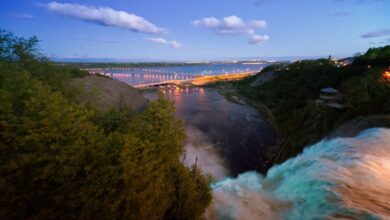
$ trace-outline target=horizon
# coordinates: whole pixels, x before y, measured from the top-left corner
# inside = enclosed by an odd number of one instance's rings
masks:
[[[384,46],[390,44],[390,14],[385,12],[390,6],[390,0],[322,0],[318,1],[300,0],[299,3],[285,0],[247,0],[239,2],[231,0],[227,1],[217,0],[210,3],[205,0],[184,2],[178,0],[157,4],[150,0],[142,2],[128,2],[123,0],[107,1],[78,0],[56,1],[38,1],[4,0],[0,9],[0,27],[23,37],[37,36],[42,46],[42,53],[54,60],[110,60],[122,62],[166,62],[238,60],[244,59],[282,60],[307,58],[312,59],[331,56],[338,58],[350,57],[357,53],[364,53],[368,48]]]
[[[300,60],[310,60],[323,59],[321,58],[328,59],[329,55],[325,56],[304,56],[272,57],[241,57],[233,58],[199,59],[163,59],[141,58],[135,58],[131,59],[121,58],[116,59],[114,58],[81,58],[53,57],[49,57],[49,59],[55,62],[72,63],[209,63],[228,62],[228,63],[249,61],[256,62],[288,62]],[[347,57],[331,57],[334,58],[341,59],[346,58],[353,57],[351,56]]]

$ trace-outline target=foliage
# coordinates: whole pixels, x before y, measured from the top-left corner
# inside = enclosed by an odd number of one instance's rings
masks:
[[[303,61],[299,61],[275,70],[276,78],[260,86],[254,87],[250,86],[256,77],[247,79],[237,83],[237,87],[240,93],[249,99],[263,102],[271,111],[277,123],[281,137],[281,149],[278,155],[274,158],[275,162],[281,162],[299,153],[306,145],[314,143],[327,135],[334,129],[341,124],[358,116],[376,114],[390,114],[390,90],[389,83],[381,79],[384,68],[380,67],[369,67],[355,64],[340,68],[333,64],[330,60],[320,59],[321,60]],[[346,109],[340,110],[330,108],[316,107],[315,101],[319,96],[319,90],[328,87],[333,87],[339,90],[348,104]]]
[[[37,47],[38,40],[35,36],[28,39],[21,38],[17,37],[10,33],[4,30],[0,30],[0,59],[8,61],[18,61],[23,62],[30,61],[34,61],[39,58],[39,54],[37,54]]]
[[[18,48],[16,44],[21,44],[20,48],[35,48],[35,43],[28,45],[29,40],[21,40],[8,33],[1,35],[2,56],[0,60],[0,194],[0,216],[4,219],[180,219],[198,219],[211,201],[211,194],[208,186],[210,179],[202,176],[198,170],[186,168],[179,160],[185,136],[182,123],[174,117],[174,109],[172,103],[162,97],[151,103],[145,111],[138,115],[125,108],[113,109],[107,112],[101,112],[81,104],[77,104],[53,82],[66,87],[66,80],[72,77],[82,76],[83,72],[52,65],[39,57],[33,50],[20,53],[32,55],[27,59],[18,55],[15,50],[9,48]]]
[[[376,48],[371,48],[363,55],[357,56],[355,59],[354,64],[357,65],[363,65],[382,66],[390,65],[390,45],[388,45],[388,46]]]
[[[38,44],[39,42],[37,38],[33,37],[26,39],[18,37],[9,32],[0,29],[0,60],[5,63],[15,63],[28,72],[35,78],[46,83],[45,84],[53,86],[57,89],[62,89],[66,84],[68,79],[76,77],[82,77],[88,75],[88,72],[82,71],[76,68],[65,66],[59,67],[49,62],[47,58],[39,54]]]

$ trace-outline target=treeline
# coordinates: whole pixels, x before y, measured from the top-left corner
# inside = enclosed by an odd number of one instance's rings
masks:
[[[384,66],[390,64],[390,45],[388,45],[388,46],[376,48],[370,48],[364,55],[358,56],[355,58],[354,63],[356,65],[372,65],[376,66],[380,65]]]
[[[304,147],[318,141],[326,136],[340,125],[359,116],[376,115],[385,115],[390,113],[390,82],[384,78],[383,74],[390,64],[390,62],[377,62],[376,59],[389,60],[390,54],[380,52],[370,61],[371,66],[363,65],[359,62],[345,67],[338,67],[330,60],[326,59],[298,61],[286,66],[270,66],[257,76],[251,77],[236,83],[236,87],[241,94],[251,100],[260,101],[270,109],[276,122],[281,138],[281,142],[278,152],[274,152],[271,158],[275,163],[279,163],[301,152]],[[346,102],[346,108],[341,110],[333,108],[316,106],[316,101],[319,97],[320,90],[327,87],[332,87],[339,90]],[[273,80],[262,85],[252,86],[253,82],[265,71],[272,71],[276,75]],[[359,59],[366,59],[363,57],[369,57],[373,50],[371,49]],[[374,50],[376,51],[387,51],[387,47]]]
[[[146,110],[138,114],[126,108],[119,108],[104,112],[77,103],[72,100],[75,94],[70,94],[67,88],[70,79],[88,74],[68,67],[59,67],[52,64],[38,53],[36,38],[24,39],[2,30],[0,36],[0,215],[2,219],[199,219],[211,200],[211,194],[208,185],[211,178],[201,175],[198,167],[186,168],[180,161],[185,135],[182,123],[175,118],[173,105],[161,96],[157,100],[150,103]]]

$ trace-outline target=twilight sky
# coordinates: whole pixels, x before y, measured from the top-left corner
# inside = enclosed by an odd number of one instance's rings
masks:
[[[321,56],[348,56],[358,52],[363,52],[369,48],[390,44],[390,0],[141,0],[59,0],[55,1],[39,0],[0,0],[0,28],[7,30],[24,37],[35,35],[41,40],[42,52],[52,57],[71,58],[103,58],[124,59],[169,60],[219,59],[254,57]]]

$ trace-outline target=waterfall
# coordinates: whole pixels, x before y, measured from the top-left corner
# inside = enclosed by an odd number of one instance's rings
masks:
[[[247,172],[240,175],[236,178],[227,178],[212,184],[213,194],[213,202],[205,214],[207,219],[289,219],[293,220],[314,219],[390,219],[390,129],[375,128],[364,131],[354,138],[337,138],[323,141],[308,147],[299,155],[271,168],[265,177],[255,172]]]

